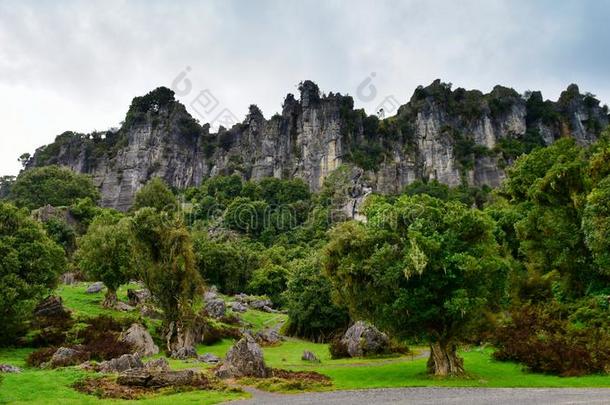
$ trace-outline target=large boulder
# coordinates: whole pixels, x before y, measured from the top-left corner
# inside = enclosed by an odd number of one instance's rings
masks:
[[[270,308],[274,305],[273,304],[270,300],[266,299],[256,299],[249,302],[249,306],[254,309],[261,310],[265,308]]]
[[[119,375],[116,381],[119,385],[152,388],[159,388],[171,386],[186,386],[196,384],[199,375],[192,370],[170,371],[151,370],[141,369],[132,369],[123,372]]]
[[[68,366],[77,365],[89,360],[89,353],[84,351],[72,348],[60,347],[56,351],[51,358],[49,364],[52,367],[61,367]]]
[[[248,307],[244,304],[240,302],[232,302],[229,304],[232,310],[232,311],[240,313],[246,312],[248,309]]]
[[[340,341],[346,346],[348,354],[352,357],[365,357],[365,356],[385,353],[389,351],[389,340],[387,336],[372,325],[363,321],[358,321],[348,329]]]
[[[68,315],[68,311],[64,308],[62,298],[58,296],[50,296],[46,298],[36,306],[34,311],[34,315],[38,317],[64,317]]]
[[[129,329],[122,334],[121,341],[128,343],[133,347],[135,353],[136,353],[143,357],[154,355],[159,353],[159,348],[154,342],[151,335],[145,327],[138,323],[133,323]]]
[[[109,373],[114,373],[126,371],[126,370],[143,368],[144,366],[139,356],[130,354],[125,354],[121,356],[101,363],[100,362],[99,369],[100,372]]]
[[[105,287],[103,282],[99,281],[92,284],[87,288],[85,292],[89,294],[92,294],[100,292]]]
[[[215,298],[206,302],[205,309],[209,316],[214,318],[219,319],[225,316],[226,308],[225,302],[221,299]]]
[[[247,335],[240,340],[229,350],[223,363],[216,372],[216,376],[220,378],[254,377],[263,378],[268,376],[269,372],[265,365],[262,349],[251,336]]]
[[[276,328],[267,328],[257,332],[254,336],[255,340],[260,344],[264,346],[268,346],[275,345],[281,342],[283,339],[279,332]]]

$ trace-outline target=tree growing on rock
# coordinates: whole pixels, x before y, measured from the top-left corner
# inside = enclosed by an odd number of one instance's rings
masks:
[[[23,323],[28,320],[37,302],[52,290],[57,283],[58,275],[65,270],[66,264],[63,249],[49,238],[40,225],[29,217],[28,213],[8,203],[0,202],[0,325],[0,344],[11,341],[21,330]]]
[[[330,278],[338,301],[347,306],[354,318],[368,320],[400,337],[422,339],[430,343],[429,373],[439,376],[458,375],[464,373],[463,361],[457,354],[457,345],[483,311],[500,302],[507,276],[507,265],[493,236],[494,224],[486,214],[457,202],[447,202],[425,195],[399,197],[393,204],[379,197],[367,209],[368,223],[347,222],[334,229],[323,256],[325,270]]]
[[[196,316],[192,306],[203,296],[203,282],[196,268],[191,237],[181,218],[166,212],[160,212],[152,208],[143,208],[134,215],[134,226],[138,247],[139,273],[146,286],[150,290],[155,301],[163,311],[164,317],[164,327],[167,351],[172,355],[183,350],[193,350],[195,342]]]
[[[134,274],[135,264],[136,264],[134,252],[135,246],[131,223],[130,219],[114,213],[106,212],[94,219],[85,235],[81,237],[78,243],[79,247],[76,253],[76,259],[80,269],[93,278],[102,281],[107,288],[106,296],[102,304],[104,307],[111,308],[115,307],[117,303],[116,291],[123,284],[127,283]]]

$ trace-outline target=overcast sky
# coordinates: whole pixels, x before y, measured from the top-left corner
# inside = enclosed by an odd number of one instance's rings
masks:
[[[201,123],[215,120],[217,115],[228,110],[241,122],[249,104],[256,103],[267,117],[280,110],[286,92],[296,93],[298,83],[306,78],[317,82],[321,90],[353,94],[357,105],[372,113],[389,96],[405,104],[418,84],[428,84],[438,77],[457,86],[488,91],[497,83],[512,87],[520,92],[541,89],[545,97],[555,99],[572,81],[598,96],[604,104],[610,102],[610,1],[448,1],[236,1],[10,1],[0,0],[0,174],[16,174],[19,170],[18,155],[53,141],[56,135],[67,130],[87,132],[115,127],[122,121],[132,98],[161,85],[176,87],[182,94],[178,97]],[[183,72],[185,80],[175,79]]]

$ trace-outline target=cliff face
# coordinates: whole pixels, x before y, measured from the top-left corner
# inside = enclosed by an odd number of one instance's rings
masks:
[[[281,178],[301,177],[314,190],[319,189],[325,177],[343,163],[353,163],[359,190],[398,193],[405,185],[419,179],[434,179],[452,186],[461,184],[498,186],[504,176],[504,169],[518,154],[538,145],[551,143],[560,136],[572,136],[582,144],[591,143],[608,123],[608,113],[593,96],[580,94],[577,86],[571,85],[556,102],[544,101],[537,91],[525,98],[510,89],[498,86],[489,94],[461,89],[451,90],[450,86],[437,81],[426,87],[419,87],[409,102],[401,107],[396,116],[381,120],[354,109],[351,97],[338,94],[321,95],[315,83],[306,80],[300,87],[300,100],[289,94],[284,101],[282,113],[267,120],[256,106],[251,106],[245,121],[228,129],[221,128],[218,133],[210,133],[208,125],[200,126],[166,88],[160,88],[142,97],[135,97],[120,130],[85,135],[67,132],[57,137],[54,143],[38,149],[27,167],[58,164],[92,175],[103,196],[102,205],[124,210],[129,208],[138,189],[152,177],[160,177],[177,189],[197,185],[208,176],[237,173],[248,179],[259,179],[270,176]]]

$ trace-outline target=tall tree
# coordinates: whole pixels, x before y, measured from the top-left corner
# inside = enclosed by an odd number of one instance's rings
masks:
[[[21,329],[24,323],[29,318],[36,303],[52,290],[57,282],[58,275],[65,270],[66,264],[63,249],[49,238],[45,233],[40,224],[31,219],[26,211],[20,210],[11,204],[0,202],[0,323],[0,343],[10,342]]]
[[[86,234],[79,239],[76,259],[80,269],[95,279],[104,282],[107,289],[106,295],[102,305],[109,308],[115,307],[117,303],[117,297],[116,292],[120,285],[125,284],[134,275],[135,257],[135,245],[130,218],[123,217],[117,213],[106,212],[94,219],[90,225]]]
[[[430,345],[429,372],[439,376],[458,375],[464,372],[462,359],[456,353],[458,342],[470,331],[474,321],[488,308],[499,302],[505,290],[507,265],[493,236],[494,225],[488,216],[459,202],[445,202],[426,195],[400,197],[393,205],[379,197],[367,208],[368,223],[347,222],[335,228],[331,233],[331,239],[324,251],[324,266],[339,301],[348,307],[354,319],[366,319],[400,337],[416,338],[428,341]]]
[[[164,314],[164,327],[167,350],[171,354],[175,354],[185,349],[194,350],[195,339],[194,332],[196,316],[192,307],[202,295],[203,283],[196,267],[190,234],[179,217],[166,212],[160,212],[150,207],[139,210],[134,217],[134,224],[140,255],[138,253],[140,274],[144,282]]]

